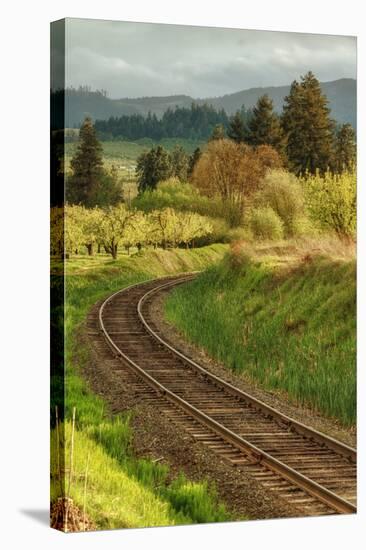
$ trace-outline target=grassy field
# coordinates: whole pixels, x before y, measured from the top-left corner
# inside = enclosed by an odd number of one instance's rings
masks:
[[[238,247],[218,265],[210,268],[194,281],[175,290],[166,301],[166,318],[178,327],[188,339],[204,348],[229,368],[261,384],[264,388],[285,391],[293,402],[307,405],[324,414],[338,419],[345,425],[353,425],[356,419],[356,300],[356,268],[353,250],[334,241],[322,249],[321,243],[315,243],[310,254],[304,246],[291,243],[277,246],[271,245],[256,251]]]
[[[223,244],[192,250],[150,250],[130,256],[122,255],[116,262],[103,255],[96,257],[78,256],[67,261],[65,326],[66,344],[66,470],[69,465],[69,448],[71,436],[70,420],[73,407],[76,407],[76,424],[73,466],[74,470],[70,495],[82,511],[85,503],[86,514],[93,520],[97,528],[135,527],[219,521],[230,518],[223,506],[219,504],[213,488],[204,483],[193,483],[181,476],[172,483],[167,484],[168,467],[143,460],[138,460],[130,452],[130,441],[133,436],[128,416],[110,417],[105,402],[90,391],[80,373],[83,366],[89,359],[88,349],[81,349],[76,338],[89,309],[96,301],[125,286],[151,278],[179,272],[203,269],[222,258],[227,248]],[[53,450],[51,499],[58,497],[57,466],[55,447],[56,432],[52,431]],[[88,463],[88,480],[84,499],[84,486]],[[55,261],[53,268],[56,274],[61,265]]]
[[[103,149],[103,157],[104,165],[109,169],[113,164],[123,173],[131,176],[134,172],[137,158],[142,153],[157,145],[161,145],[169,151],[173,150],[176,145],[182,146],[187,154],[191,154],[197,147],[202,146],[202,141],[174,138],[168,138],[155,142],[149,138],[145,138],[134,142],[126,141],[105,141],[101,142]],[[71,158],[76,150],[77,142],[72,142],[65,145],[66,161],[66,168],[68,169]]]

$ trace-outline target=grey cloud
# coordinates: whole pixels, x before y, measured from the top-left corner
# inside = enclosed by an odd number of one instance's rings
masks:
[[[112,97],[183,94],[199,97],[219,95],[253,87],[289,84],[293,80],[311,69],[322,82],[344,77],[356,78],[356,39],[352,37],[197,27],[73,19],[67,19],[66,41],[68,50],[66,69],[67,84],[75,86],[88,84],[93,87],[106,89]]]

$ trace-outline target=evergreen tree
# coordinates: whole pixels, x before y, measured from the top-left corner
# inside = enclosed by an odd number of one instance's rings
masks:
[[[356,157],[357,153],[356,148],[356,139],[355,132],[351,124],[347,123],[342,125],[337,131],[335,143],[335,151],[334,168],[336,172],[341,173],[344,169],[348,170],[352,168],[356,161]]]
[[[254,146],[265,145],[270,145],[280,152],[283,148],[283,132],[280,124],[280,120],[276,113],[273,110],[273,102],[266,93],[259,98],[252,112],[252,115],[248,123],[248,131],[247,140],[249,144]]]
[[[182,181],[186,181],[188,176],[189,163],[189,159],[182,146],[176,146],[172,152],[171,155],[172,175],[176,177]]]
[[[246,141],[247,134],[246,131],[245,122],[243,116],[243,112],[238,111],[229,119],[229,126],[227,132],[228,137],[237,143],[241,143]]]
[[[282,117],[282,127],[286,135],[286,152],[292,170],[298,174],[307,172],[314,173],[318,170],[323,174],[331,164],[332,160],[334,129],[334,123],[329,116],[330,111],[327,98],[322,92],[319,82],[310,71],[302,78],[299,84],[296,80],[292,83],[289,95],[285,99]]]
[[[200,158],[202,154],[202,152],[200,148],[199,147],[195,149],[189,159],[189,166],[188,171],[188,175],[190,178],[192,174],[195,166]]]
[[[139,192],[141,192],[147,189],[155,189],[158,183],[169,178],[173,172],[171,158],[168,152],[160,145],[155,148],[153,148],[149,151],[141,154],[137,160],[136,172]]]
[[[214,128],[209,140],[210,141],[221,139],[225,139],[226,137],[226,133],[223,124],[216,124]]]
[[[123,193],[122,182],[119,176],[117,168],[113,164],[110,171],[103,170],[103,174],[98,185],[94,188],[90,198],[91,205],[96,205],[102,207],[115,205],[122,201],[123,197]]]
[[[80,204],[90,207],[95,205],[94,198],[104,174],[102,156],[102,147],[96,136],[96,132],[91,119],[86,117],[80,129],[79,142],[75,155],[71,160],[72,177],[68,180],[67,189],[67,198],[69,202]]]

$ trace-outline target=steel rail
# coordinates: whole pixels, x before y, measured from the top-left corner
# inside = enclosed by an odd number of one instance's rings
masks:
[[[247,393],[237,388],[223,379],[211,373],[172,346],[157,334],[150,326],[146,320],[142,312],[142,308],[145,301],[153,295],[167,288],[181,284],[182,280],[177,282],[168,282],[147,292],[139,301],[137,309],[139,317],[145,328],[159,343],[163,345],[206,378],[215,384],[224,388],[233,395],[242,399],[251,404],[255,408],[263,413],[269,418],[275,418],[292,430],[305,437],[326,446],[350,460],[352,462],[356,463],[357,459],[357,451],[353,448],[302,423],[291,418]]]
[[[105,300],[99,310],[99,324],[108,344],[117,357],[122,360],[149,385],[171,402],[187,412],[195,419],[209,428],[229,443],[246,454],[254,462],[263,465],[281,476],[339,513],[356,513],[356,506],[280,461],[222,425],[168,389],[149,374],[119,348],[107,332],[103,320],[103,313],[106,306],[114,297],[135,287],[143,285],[154,280],[154,279],[131,285],[114,293]],[[159,286],[161,287],[180,284],[192,278],[195,273],[191,273]],[[178,355],[182,359],[192,365],[196,364],[158,337],[162,344]],[[152,292],[148,291],[142,298]],[[212,375],[203,369],[204,373]],[[146,329],[146,321],[143,323]],[[139,304],[141,309],[141,298]]]

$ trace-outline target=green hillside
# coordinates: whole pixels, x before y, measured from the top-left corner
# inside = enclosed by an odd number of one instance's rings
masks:
[[[287,257],[284,249],[281,256],[271,255],[260,258],[251,257],[244,253],[230,255],[218,266],[212,267],[193,281],[173,291],[166,303],[167,318],[176,325],[188,339],[201,346],[232,370],[262,384],[265,388],[285,392],[295,403],[307,405],[324,414],[335,417],[347,425],[355,423],[356,414],[356,368],[355,333],[356,290],[355,261],[349,258],[307,255],[297,258]]]

